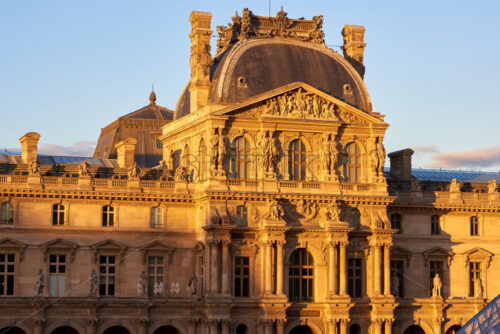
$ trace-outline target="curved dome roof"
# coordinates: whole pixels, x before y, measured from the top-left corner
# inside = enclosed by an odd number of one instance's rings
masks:
[[[294,40],[277,38],[249,40],[237,43],[215,57],[211,70],[209,103],[229,104],[238,102],[273,89],[295,82],[304,82],[326,93],[344,101],[364,111],[371,111],[371,102],[366,88],[360,76],[347,60],[337,53],[321,45]],[[189,114],[189,82],[182,94],[175,111],[175,119]]]

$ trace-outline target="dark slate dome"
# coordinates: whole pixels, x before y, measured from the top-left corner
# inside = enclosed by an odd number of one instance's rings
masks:
[[[295,82],[304,82],[324,92],[348,103],[364,111],[371,111],[371,104],[369,95],[362,79],[350,63],[337,53],[321,45],[280,38],[248,40],[237,43],[215,57],[211,70],[209,104],[228,104],[235,103],[265,92]],[[174,118],[179,118],[189,113],[189,82],[181,96],[177,105]]]

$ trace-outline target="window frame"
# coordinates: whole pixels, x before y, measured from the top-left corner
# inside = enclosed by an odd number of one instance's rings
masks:
[[[154,283],[156,283],[158,278],[161,278],[161,282],[163,282],[166,293],[167,287],[167,280],[166,282],[167,277],[166,273],[168,268],[167,263],[169,259],[169,254],[150,253],[152,254],[147,254],[146,259],[146,273],[147,281],[146,279],[147,285],[146,290],[148,296],[154,296]],[[159,274],[156,270],[161,267],[163,272]],[[155,258],[155,263],[151,265],[150,260],[150,259]],[[154,268],[154,273],[150,274],[149,268]],[[160,258],[162,259],[162,263],[159,265],[157,260]],[[152,287],[151,285],[150,278],[154,278]]]
[[[68,289],[69,273],[69,266],[70,260],[67,253],[63,252],[52,252],[48,254],[47,269],[46,271],[47,275],[47,282],[46,287],[49,297],[62,297],[67,295],[69,291]],[[62,256],[64,256],[64,263],[63,261],[64,269],[64,273],[56,272],[56,273],[51,273],[52,261],[53,256],[57,257],[55,264],[56,268],[59,268],[61,263],[58,259]],[[52,274],[56,277],[56,293],[51,295],[51,278]],[[64,276],[64,292],[61,296],[59,289],[59,280],[60,276]]]
[[[252,260],[251,256],[247,255],[234,255],[233,258],[233,296],[236,298],[247,298],[251,297],[251,287],[252,283],[251,276]],[[237,263],[237,259],[248,259],[248,264],[241,263],[239,264]],[[244,289],[245,283],[245,279],[247,279],[247,290],[248,294],[244,296],[245,287]],[[238,287],[237,280],[240,279],[239,283],[240,293],[238,296],[237,292],[237,285]],[[245,274],[243,270],[248,269],[248,274]],[[237,274],[237,269],[240,269],[241,274]]]
[[[430,220],[431,222],[431,235],[441,235],[441,230],[442,232],[441,225],[441,219],[442,221],[441,215],[432,215]]]
[[[117,207],[111,204],[106,204],[101,207],[101,227],[106,228],[111,228],[118,227],[117,216]],[[112,222],[110,225],[109,221],[111,217]]]
[[[233,179],[249,179],[251,176],[252,163],[251,159],[252,155],[252,148],[250,142],[244,135],[236,136],[231,142],[230,151],[230,170],[229,177]],[[239,172],[243,169],[243,175]],[[242,146],[238,145],[242,143]]]
[[[476,214],[475,216],[470,216],[469,220],[470,232],[470,236],[474,236],[473,237],[482,235],[481,234],[480,223],[479,218]]]
[[[162,206],[158,205],[159,206],[154,206],[150,208],[150,228],[156,229],[160,229],[164,227],[165,226],[164,221],[165,216],[164,212],[165,212],[164,208]],[[158,219],[160,220],[160,224],[158,224]],[[155,221],[153,224],[153,220]],[[152,218],[155,217],[154,219]]]
[[[16,206],[10,201],[2,201],[4,202],[0,202],[0,225],[5,226],[14,225],[16,216]],[[3,219],[4,215],[5,211],[6,213],[5,215],[6,219]],[[11,216],[12,217],[8,218],[9,211]]]
[[[288,179],[291,181],[308,181],[308,170],[307,172],[308,158],[307,160],[308,151],[305,143],[303,139],[299,138],[295,138],[289,142],[287,151],[288,165]]]
[[[8,277],[12,275],[12,293],[9,295],[4,287],[6,285],[2,283],[2,287],[3,291],[1,291],[0,297],[15,297],[17,293],[18,262],[19,254],[13,250],[8,251],[0,250],[0,258],[4,256],[4,261],[0,261],[0,265],[4,267],[4,271],[0,271],[0,277],[2,277],[4,282],[7,281],[8,285]],[[13,274],[9,275],[9,267],[11,264],[13,267],[12,273]],[[12,261],[9,261],[9,256],[12,256]]]
[[[315,298],[315,273],[316,271],[314,258],[311,253],[305,248],[297,248],[290,254],[288,268],[288,298],[289,302],[297,302],[301,303],[308,302],[314,302]],[[294,256],[298,251],[300,255],[298,258],[300,263],[296,264],[293,262]],[[294,280],[298,280],[298,296],[295,296],[294,288],[295,286]],[[307,292],[304,299],[303,287],[305,279]],[[303,255],[307,256],[306,264],[303,263]],[[297,274],[291,274],[293,269],[297,269]],[[305,268],[307,270],[307,274],[303,275]],[[311,263],[308,263],[310,259]]]
[[[362,257],[349,256],[347,259],[347,289],[348,293],[351,298],[362,298],[364,295],[364,282],[363,278],[364,274],[364,261]],[[358,275],[350,275],[351,268],[350,264],[351,260],[353,262],[359,262],[359,266],[355,264],[354,269],[358,269],[360,273],[358,277]],[[351,281],[353,281],[352,286],[353,291],[350,291]],[[359,283],[359,289],[356,285],[356,283]]]
[[[55,227],[68,226],[68,216],[69,206],[65,203],[59,202],[61,203],[56,203],[52,204],[51,215],[51,226]],[[63,223],[61,224],[60,222],[62,216]],[[53,216],[56,214],[57,212],[57,216]],[[56,208],[57,205],[57,210]],[[62,206],[62,211],[61,209]]]
[[[118,271],[120,261],[120,257],[115,254],[105,252],[98,254],[97,263],[98,271],[97,269],[98,280],[97,293],[99,297],[114,297],[118,296],[118,275],[119,269]],[[111,276],[107,271],[104,276],[106,281],[105,288],[106,294],[101,294],[101,277],[103,276],[101,272],[101,260],[103,257],[107,258],[114,257],[114,262],[113,266],[114,268],[114,272]],[[109,282],[108,281],[110,276],[114,277],[113,293],[114,294],[110,295],[108,289]],[[108,261],[105,262],[107,268],[109,264]]]
[[[343,151],[345,158],[342,165],[343,175],[344,182],[353,183],[360,183],[362,178],[363,153],[360,147],[355,141],[347,143],[344,147]],[[350,152],[349,149],[350,147],[354,147],[354,152]],[[352,175],[351,169],[355,170],[354,171],[354,178]]]
[[[397,212],[395,213],[393,213],[390,215],[391,229],[397,229],[396,235],[397,234],[402,234],[402,229],[403,215]],[[395,225],[398,225],[398,227],[395,227]],[[396,219],[396,217],[398,217],[398,219]],[[394,217],[394,219],[396,220],[393,220]]]
[[[241,227],[248,227],[248,207],[244,204],[236,206],[236,211],[235,220],[236,226]]]

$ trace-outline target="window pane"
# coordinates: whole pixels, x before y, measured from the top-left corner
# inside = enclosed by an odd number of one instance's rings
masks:
[[[57,296],[57,276],[55,275],[50,275],[49,278],[49,295],[52,296]]]
[[[58,279],[58,283],[59,287],[58,288],[58,292],[59,296],[64,296],[65,294],[65,289],[66,277],[63,275],[59,275]]]

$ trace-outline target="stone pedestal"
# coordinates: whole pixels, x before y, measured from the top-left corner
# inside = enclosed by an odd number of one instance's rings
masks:
[[[80,190],[88,190],[88,191],[92,190],[91,177],[89,176],[80,176],[78,179],[78,186]]]
[[[140,187],[140,180],[137,178],[133,178],[135,179],[129,179],[127,183],[127,187],[128,191],[133,192],[142,192],[142,190]]]

